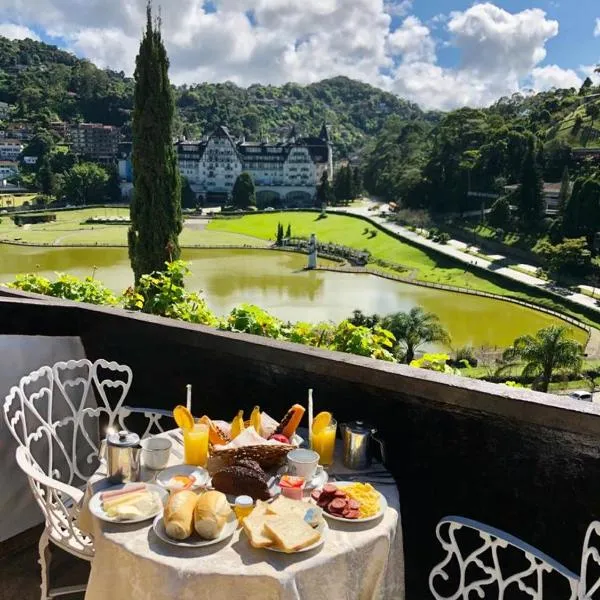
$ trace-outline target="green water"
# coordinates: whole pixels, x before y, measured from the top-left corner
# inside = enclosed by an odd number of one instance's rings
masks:
[[[338,321],[350,315],[353,309],[358,308],[367,313],[386,314],[419,306],[438,315],[452,337],[454,347],[470,344],[479,346],[483,344],[504,347],[510,344],[517,336],[535,331],[558,321],[554,317],[510,303],[474,296],[447,292],[399,283],[370,275],[333,272],[303,272],[307,257],[298,254],[253,250],[200,250],[186,249],[182,257],[189,261],[192,274],[187,283],[188,289],[203,291],[209,305],[217,314],[224,314],[243,302],[254,303],[285,319],[315,322],[326,320]],[[82,277],[91,274],[96,266],[96,277],[116,291],[121,291],[133,282],[126,249],[117,248],[41,248],[0,245],[0,281],[11,281],[15,274],[35,271],[50,278],[56,270]],[[585,336],[578,330],[581,342]]]

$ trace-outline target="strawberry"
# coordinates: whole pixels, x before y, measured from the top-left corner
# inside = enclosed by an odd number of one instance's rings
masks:
[[[273,434],[270,439],[272,439],[280,442],[286,444],[290,444],[290,440],[285,435],[281,434]]]

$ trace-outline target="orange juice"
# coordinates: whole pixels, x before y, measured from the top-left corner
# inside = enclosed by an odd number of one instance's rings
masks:
[[[330,423],[325,427],[317,432],[313,431],[311,439],[311,448],[320,455],[319,464],[324,465],[331,465],[334,459],[335,439],[336,437],[337,423],[335,419],[331,419]]]
[[[184,441],[184,458],[186,464],[200,466],[205,466],[207,462],[209,442],[209,427],[205,424],[196,424],[190,429],[185,429],[183,433]]]

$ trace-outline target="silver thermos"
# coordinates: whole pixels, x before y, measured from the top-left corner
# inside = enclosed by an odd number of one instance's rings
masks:
[[[342,431],[343,441],[343,463],[347,468],[356,470],[368,468],[371,464],[372,459],[371,444],[371,440],[380,444],[382,461],[385,463],[385,452],[383,442],[374,436],[377,429],[361,421],[354,421],[349,423],[341,424],[340,427]]]
[[[114,481],[119,482],[135,482],[140,480],[140,439],[138,435],[134,433],[124,430],[107,434],[106,443],[108,470],[108,477]]]

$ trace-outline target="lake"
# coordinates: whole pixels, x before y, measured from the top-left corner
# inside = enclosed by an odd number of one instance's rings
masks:
[[[317,322],[325,320],[339,321],[351,315],[353,309],[382,315],[419,306],[436,314],[452,336],[452,347],[473,344],[506,347],[518,336],[561,321],[551,316],[507,302],[463,294],[453,293],[400,283],[371,275],[320,271],[303,271],[307,258],[300,254],[271,251],[226,249],[218,250],[184,249],[182,258],[190,262],[192,274],[185,282],[189,290],[202,290],[212,311],[222,316],[241,303],[257,304],[283,319]],[[13,246],[0,244],[0,281],[11,281],[17,273],[35,272],[51,278],[56,270],[82,277],[91,275],[96,266],[95,276],[118,293],[133,282],[126,248],[76,248]],[[585,340],[584,332],[577,330],[580,342]]]

